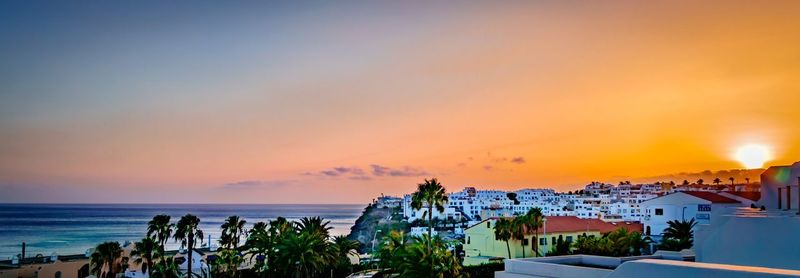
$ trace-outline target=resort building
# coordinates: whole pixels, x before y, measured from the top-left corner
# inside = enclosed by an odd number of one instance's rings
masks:
[[[659,235],[668,227],[668,221],[687,221],[693,218],[700,225],[709,224],[712,213],[721,211],[727,207],[737,207],[746,205],[738,201],[713,192],[695,191],[684,191],[668,194],[640,203],[645,215],[643,221],[645,234],[657,241],[661,239]]]
[[[505,241],[496,239],[494,226],[498,218],[487,219],[466,229],[465,234],[464,250],[465,254],[464,265],[474,265],[509,257],[509,251],[512,258],[520,258],[524,255],[528,257],[536,257],[535,249],[531,242],[538,244],[539,256],[544,256],[552,247],[555,242],[560,238],[566,242],[572,242],[580,236],[599,236],[622,227],[632,231],[642,231],[642,225],[637,223],[609,223],[594,219],[581,219],[574,216],[552,216],[545,218],[544,225],[540,228],[538,237],[532,233],[523,240],[509,240],[508,247]]]
[[[659,251],[653,255],[621,258],[580,255],[505,260],[505,270],[494,274],[498,278],[520,278],[537,277],[560,278],[583,277],[611,278],[710,277],[800,277],[800,241],[794,239],[800,231],[800,189],[800,162],[789,166],[770,167],[762,173],[760,195],[757,202],[751,203],[757,195],[753,194],[698,192],[685,192],[669,194],[644,203],[642,207],[654,214],[657,207],[662,209],[661,216],[675,219],[708,218],[705,224],[698,225],[695,230],[695,240],[692,250],[684,250],[679,253]],[[655,225],[654,219],[646,217],[645,225]]]

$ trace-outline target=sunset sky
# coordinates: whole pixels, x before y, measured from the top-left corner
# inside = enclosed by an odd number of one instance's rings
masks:
[[[747,144],[764,144],[773,154],[767,165],[783,165],[800,159],[800,1],[531,1],[473,2],[384,1],[291,3],[200,1],[106,1],[98,3],[18,1],[0,3],[0,198],[0,202],[365,203],[381,193],[396,195],[410,192],[426,177],[438,177],[450,191],[473,185],[482,189],[552,188],[569,191],[593,181],[617,182],[677,173],[743,168],[733,157],[737,147]]]

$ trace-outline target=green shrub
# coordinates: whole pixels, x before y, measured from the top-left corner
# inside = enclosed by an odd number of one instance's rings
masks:
[[[495,277],[495,271],[504,271],[504,263],[485,263],[487,264],[476,265],[463,267],[463,272],[471,278],[491,278]]]

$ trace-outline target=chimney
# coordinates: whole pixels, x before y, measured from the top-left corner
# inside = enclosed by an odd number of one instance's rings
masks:
[[[782,188],[779,187],[777,188],[778,192],[778,208],[779,210],[782,209]]]

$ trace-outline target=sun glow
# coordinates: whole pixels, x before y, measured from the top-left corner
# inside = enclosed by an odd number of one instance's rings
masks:
[[[764,163],[770,159],[771,155],[769,148],[766,146],[758,144],[749,144],[740,147],[736,150],[735,159],[744,165],[748,169],[760,168],[764,166]]]

